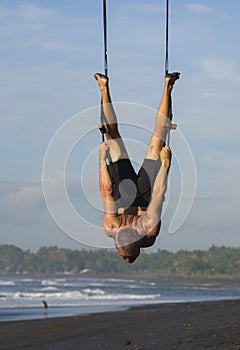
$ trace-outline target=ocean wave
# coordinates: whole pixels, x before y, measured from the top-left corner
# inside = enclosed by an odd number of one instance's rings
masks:
[[[42,280],[41,283],[42,286],[53,286],[57,284],[58,282],[55,280]]]
[[[133,279],[120,279],[108,278],[110,279],[105,279],[104,282],[108,282],[121,283],[134,283],[137,281]]]
[[[95,289],[85,288],[84,290],[83,288],[83,293],[92,295],[90,294],[98,295],[104,295],[106,294],[103,290],[99,289]]]
[[[0,280],[0,286],[14,286],[17,285],[13,282],[15,281],[10,281]]]
[[[45,280],[47,279],[41,281],[41,283],[42,286],[48,286],[65,287],[69,287],[74,288],[78,287],[78,288],[87,286],[85,281],[78,280],[70,281],[66,281],[66,279],[55,279]]]
[[[111,294],[102,296],[101,295],[95,296],[90,296],[89,299],[96,300],[135,300],[153,300],[160,297],[162,295],[158,294],[148,294],[144,295],[130,294]]]
[[[97,289],[94,290],[90,289],[85,289],[84,291],[80,291],[52,292],[47,291],[31,292],[24,292],[6,293],[1,297],[10,300],[43,300],[41,299],[49,300],[53,300],[60,299],[61,303],[65,301],[73,300],[77,301],[97,300],[101,301],[108,300],[106,301],[113,300],[111,301],[118,300],[152,300],[160,297],[160,294],[144,294],[140,295],[138,294],[110,293],[108,294],[101,290]]]
[[[88,283],[89,286],[94,287],[105,287],[105,284],[100,282],[91,282],[93,283]]]

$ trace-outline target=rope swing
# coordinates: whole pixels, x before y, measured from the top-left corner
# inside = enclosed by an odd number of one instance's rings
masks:
[[[165,42],[166,47],[165,50],[165,76],[167,76],[168,72],[168,64],[169,66],[168,59],[168,54],[169,38],[169,0],[166,0],[166,25]]]
[[[108,62],[107,43],[107,1],[105,0],[103,0],[103,12],[102,10],[103,18],[103,30],[104,54],[104,68],[105,76],[108,77]],[[99,128],[100,131],[102,135],[102,142],[105,142],[105,137],[106,129],[104,123],[105,118],[104,117],[103,104],[101,99],[101,113],[100,117],[101,123],[101,128]],[[107,152],[107,164],[109,164],[112,162],[110,154],[110,152]],[[114,176],[114,171],[113,174]]]
[[[166,0],[166,19],[165,46],[165,76],[167,76],[169,71],[169,0]],[[172,98],[170,101],[169,113],[168,117],[170,121],[170,126],[169,126],[166,138],[166,144],[169,145],[170,143],[170,133],[171,129],[176,129],[176,124],[172,124],[173,115],[172,106]]]
[[[108,76],[108,64],[107,45],[107,7],[106,0],[103,0],[103,23],[104,45],[104,66],[105,76],[109,77]],[[100,128],[99,129],[102,135],[102,142],[105,142],[105,134],[106,130],[104,124],[104,115],[102,101],[101,102],[101,114],[100,118],[102,127]]]
[[[108,64],[107,47],[107,9],[106,0],[103,0],[103,20],[104,38],[104,67],[105,75],[108,76]]]
[[[104,66],[105,76],[109,77],[108,76],[108,54],[107,47],[108,49],[107,40],[107,1],[103,0],[103,9],[102,13],[103,17],[103,32],[104,54]],[[168,74],[169,66],[169,0],[166,0],[166,20],[165,27],[166,25],[165,32],[165,76],[169,75]],[[172,124],[173,115],[172,110],[172,99],[170,102],[169,114],[168,117],[170,121],[171,122],[167,133],[166,140],[166,144],[169,145],[170,141],[170,130],[172,129],[176,129],[176,124]],[[104,124],[104,114],[102,105],[102,101],[101,104],[101,116],[100,118],[102,127],[99,130],[101,131],[102,137],[102,142],[105,142],[105,132],[106,132]]]

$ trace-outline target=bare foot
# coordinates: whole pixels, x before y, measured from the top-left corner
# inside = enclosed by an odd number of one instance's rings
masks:
[[[100,73],[96,73],[94,76],[95,79],[97,80],[101,90],[102,90],[107,87],[108,83],[108,77]]]
[[[178,80],[180,77],[180,73],[176,72],[172,72],[174,73],[168,73],[165,78],[165,81],[168,87],[171,88],[172,88],[176,80]]]

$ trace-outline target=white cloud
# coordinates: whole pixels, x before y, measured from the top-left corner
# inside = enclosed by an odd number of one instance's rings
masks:
[[[61,244],[56,234],[61,226],[61,222],[55,220],[51,217],[44,199],[41,181],[31,181],[27,183],[13,182],[0,182],[0,211],[1,231],[0,244],[3,242],[8,242],[12,240],[10,236],[14,237],[14,244],[19,241],[26,246],[35,246],[39,245],[38,241],[42,241],[41,245],[48,245],[55,240],[55,244]],[[78,209],[80,216],[84,219],[79,219],[79,224],[76,228],[77,234],[75,237],[71,219],[65,211],[66,206],[63,198],[59,197],[59,184],[48,179],[49,186],[48,187],[52,193],[51,197],[53,200],[51,204],[64,215],[63,222],[67,222],[67,229],[60,230],[66,233],[65,237],[73,237],[77,242],[89,244],[94,247],[112,247],[113,243],[104,233],[101,225],[102,219],[102,213],[98,211],[94,210],[94,217],[90,217],[93,209],[86,199],[79,190],[82,184],[70,183],[71,201],[75,198],[75,203],[79,203],[77,209],[74,204],[72,208],[73,212]],[[30,235],[30,240],[26,240],[26,235]],[[12,234],[8,236],[8,232]]]
[[[234,62],[229,60],[224,60],[208,57],[209,58],[204,58],[199,61],[199,63],[204,72],[211,78],[221,80],[231,80],[231,81],[235,79],[236,75],[235,73],[236,69]]]
[[[201,4],[187,4],[186,7],[189,11],[200,14],[207,14],[215,12],[213,9],[207,6],[199,5]]]
[[[165,9],[163,6],[156,4],[151,3],[141,4],[137,3],[133,4],[127,3],[122,3],[124,4],[120,4],[121,8],[127,11],[132,11],[133,14],[137,13],[135,12],[140,12],[145,14],[148,13],[154,14],[165,13]]]
[[[229,171],[234,168],[234,171],[235,175],[238,171],[240,174],[240,157],[237,155],[233,155],[229,153],[221,151],[222,152],[217,152],[206,155],[204,159],[207,164],[208,167],[212,167],[217,168],[222,171]]]
[[[33,21],[39,20],[43,20],[50,17],[53,13],[53,11],[52,10],[37,6],[22,2],[19,5],[18,9],[19,11],[20,17],[26,20]]]
[[[1,19],[5,19],[9,17],[12,13],[12,12],[9,8],[2,6],[0,6],[0,17]]]
[[[18,2],[15,7],[0,6],[0,18],[5,19],[12,20],[10,19],[15,19],[27,21],[36,21],[43,20],[47,19],[53,15],[55,11],[51,9],[33,5],[23,2]]]
[[[44,203],[41,185],[39,182],[33,182],[29,183],[1,183],[0,192],[1,199],[0,210],[0,216],[2,220],[11,220],[17,222],[28,224],[39,220],[43,212],[44,207]]]
[[[206,216],[201,219],[200,224],[201,229],[205,229],[218,230],[221,226],[221,222],[220,224],[219,219],[212,216]]]
[[[25,40],[27,35],[27,37],[32,35],[37,32],[48,33],[46,26],[53,22],[53,14],[55,13],[53,10],[42,7],[31,5],[28,3],[20,2],[15,4],[15,6],[9,7],[5,6],[0,6],[0,18],[2,19],[0,25],[1,33],[5,33],[11,35],[15,35],[18,40],[22,33]],[[10,38],[7,38],[7,42],[12,40],[11,36]]]
[[[17,47],[31,49],[37,49],[35,48],[42,49],[48,51],[53,51],[57,52],[58,51],[68,55],[76,54],[80,56],[81,55],[90,55],[91,53],[88,47],[81,46],[79,43],[74,43],[63,41],[53,40],[46,38],[47,39],[42,39],[35,41],[37,40],[32,39],[21,41],[17,41],[15,44]]]

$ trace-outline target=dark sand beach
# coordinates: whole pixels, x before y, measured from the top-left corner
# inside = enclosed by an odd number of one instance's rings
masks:
[[[18,321],[0,322],[0,349],[65,349],[96,350],[94,349],[109,350],[131,349],[136,350],[155,350],[191,349],[198,350],[209,349],[240,350],[240,299],[230,301],[204,302],[157,305],[131,309],[127,311],[122,311],[84,316],[80,316],[61,318],[48,318],[40,320]]]

